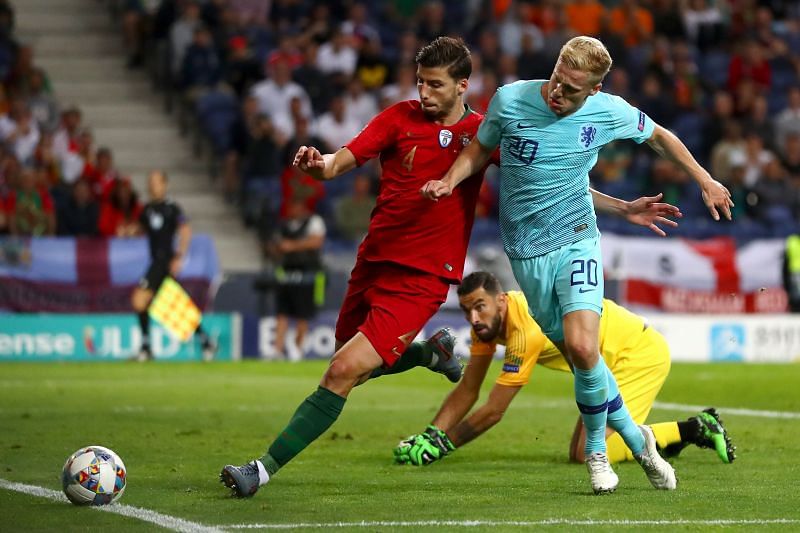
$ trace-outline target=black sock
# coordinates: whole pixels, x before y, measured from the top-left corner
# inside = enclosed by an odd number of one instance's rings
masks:
[[[206,332],[203,330],[202,325],[198,325],[197,330],[196,328],[195,333],[200,340],[203,347],[206,347],[210,345],[210,340]]]
[[[682,442],[697,444],[697,437],[700,431],[700,426],[698,421],[695,417],[690,419],[683,421],[677,423]]]
[[[147,348],[148,350],[150,346],[149,331],[150,321],[148,312],[144,311],[137,314],[142,335],[142,348]]]

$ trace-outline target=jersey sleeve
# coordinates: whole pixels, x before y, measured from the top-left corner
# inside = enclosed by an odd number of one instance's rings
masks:
[[[640,144],[648,140],[653,134],[655,127],[655,123],[642,111],[631,105],[621,97],[609,95],[609,110],[611,114],[614,126],[615,136],[618,139],[630,139]]]
[[[479,127],[477,134],[477,139],[484,147],[493,149],[497,147],[500,141],[502,128],[500,120],[500,115],[503,105],[502,101],[503,99],[502,87],[496,91],[489,104],[489,107]]]
[[[353,154],[359,167],[367,161],[379,157],[380,153],[392,145],[396,136],[396,128],[402,119],[401,106],[408,106],[408,102],[402,102],[388,108],[374,117],[346,146]]]
[[[188,220],[186,216],[181,207],[177,204],[172,204],[174,205],[175,213],[176,220],[178,225],[185,224]]]
[[[540,354],[542,343],[537,341],[533,338],[522,328],[516,328],[509,337],[506,344],[506,350],[501,373],[495,383],[508,386],[523,386],[527,384],[531,374]]]

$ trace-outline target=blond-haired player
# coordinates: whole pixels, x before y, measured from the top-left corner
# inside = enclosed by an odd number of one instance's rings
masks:
[[[536,364],[569,373],[570,369],[559,349],[546,338],[539,326],[529,314],[524,294],[517,291],[503,292],[499,282],[490,272],[475,272],[465,277],[458,291],[460,305],[472,327],[471,356],[462,379],[445,401],[434,419],[425,431],[402,442],[394,451],[397,462],[418,465],[430,463],[471,441],[499,422],[507,408],[522,386],[526,385]],[[638,316],[610,300],[604,298],[599,340],[601,354],[617,380],[621,394],[637,424],[644,424],[670,369],[669,348],[663,336]],[[688,444],[714,449],[724,463],[735,460],[734,448],[715,410],[710,408],[685,421],[674,421],[649,424],[663,454],[676,455]],[[466,415],[475,403],[498,344],[506,347],[503,368],[486,402],[468,417]],[[609,459],[612,463],[634,458],[618,433],[608,430],[606,440]],[[582,462],[585,433],[580,417],[572,437],[569,453],[571,460]]]

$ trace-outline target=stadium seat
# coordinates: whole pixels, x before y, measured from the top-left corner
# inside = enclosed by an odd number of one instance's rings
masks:
[[[693,154],[701,153],[703,147],[703,117],[698,113],[683,113],[675,118],[671,128]]]
[[[729,68],[731,57],[727,52],[721,51],[709,51],[704,56],[700,65],[700,71],[705,79],[709,81],[718,88],[722,88],[727,84]]]

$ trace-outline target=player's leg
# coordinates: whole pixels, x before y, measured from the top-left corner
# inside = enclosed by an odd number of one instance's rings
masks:
[[[337,419],[343,408],[347,397],[354,386],[369,375],[372,370],[383,364],[383,360],[364,334],[359,332],[342,347],[334,356],[317,389],[300,404],[286,426],[268,448],[267,453],[260,458],[245,465],[237,467],[232,465],[225,466],[220,475],[222,482],[240,497],[253,496],[260,486],[266,484],[275,473],[300,453],[326,431]]]
[[[150,319],[148,310],[155,294],[165,279],[169,274],[169,263],[166,261],[157,261],[152,262],[134,290],[131,297],[132,306],[137,315],[141,331],[142,338],[139,352],[137,356],[137,360],[142,361],[153,359],[150,343]]]
[[[425,341],[412,341],[395,364],[390,367],[383,366],[377,369],[370,375],[371,379],[386,375],[402,373],[416,367],[424,367],[444,375],[453,383],[458,382],[462,375],[463,367],[461,362],[454,352],[454,348],[456,340],[449,328],[441,328]]]
[[[306,319],[298,319],[296,322],[296,328],[295,343],[298,348],[302,352],[305,341],[305,339],[309,329],[309,321]]]

